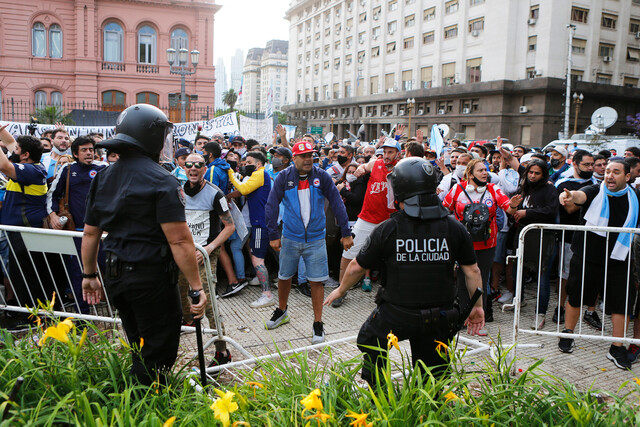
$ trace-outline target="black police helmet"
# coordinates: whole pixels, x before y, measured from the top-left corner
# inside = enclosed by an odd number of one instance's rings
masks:
[[[148,104],[137,104],[127,108],[119,114],[116,124],[115,134],[112,138],[102,141],[95,146],[98,148],[105,148],[111,151],[118,153],[129,148],[133,148],[151,156],[156,156],[162,151],[167,137],[171,132],[173,125],[159,108]]]
[[[404,202],[404,211],[410,216],[423,219],[429,219],[442,218],[447,215],[447,211],[442,206],[439,200],[435,194],[438,183],[435,167],[428,161],[422,158],[416,157],[409,157],[398,162],[391,173],[387,177],[388,182],[396,202]]]

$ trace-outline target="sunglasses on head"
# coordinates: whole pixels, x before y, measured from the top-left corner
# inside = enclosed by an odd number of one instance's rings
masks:
[[[194,167],[198,169],[204,167],[204,163],[202,162],[185,162],[185,168],[190,168]]]

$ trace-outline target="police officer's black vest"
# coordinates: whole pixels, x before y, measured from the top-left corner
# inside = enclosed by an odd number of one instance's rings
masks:
[[[403,215],[393,215],[390,221],[396,221],[397,229],[395,241],[389,239],[388,244],[394,244],[394,249],[387,251],[386,268],[386,285],[382,294],[382,299],[391,303],[409,308],[452,307],[456,294],[453,274],[455,261],[452,249],[455,244],[449,234],[449,227],[447,218],[428,221],[414,219]]]

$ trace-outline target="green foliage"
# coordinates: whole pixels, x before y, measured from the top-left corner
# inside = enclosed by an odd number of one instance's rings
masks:
[[[277,112],[273,113],[277,116],[278,120],[278,124],[286,124],[288,119],[287,113],[275,111]]]
[[[50,124],[61,123],[65,125],[74,125],[75,123],[71,117],[71,114],[64,114],[63,108],[58,106],[45,106],[45,107],[37,109],[35,113],[32,116],[36,117],[41,124]]]
[[[238,98],[238,95],[233,88],[232,90],[232,88],[224,92],[222,98],[222,102],[229,107],[232,112],[236,103]]]
[[[427,368],[425,376],[407,367],[407,356],[395,367],[389,361],[377,386],[371,389],[360,380],[361,357],[339,361],[330,348],[317,360],[306,353],[283,355],[278,359],[263,361],[252,370],[238,373],[243,382],[208,387],[209,393],[197,392],[189,383],[184,370],[173,372],[167,386],[144,387],[132,383],[128,372],[130,365],[129,348],[116,339],[117,331],[94,331],[86,340],[82,340],[83,329],[74,327],[68,333],[68,343],[54,337],[39,345],[37,339],[45,334],[44,328],[35,329],[25,337],[18,339],[6,332],[0,332],[4,344],[0,351],[0,416],[7,407],[7,417],[0,422],[0,426],[43,425],[114,426],[161,426],[172,417],[176,417],[175,425],[194,426],[209,426],[221,424],[211,407],[214,402],[222,403],[225,392],[233,392],[229,414],[231,422],[244,422],[254,426],[298,426],[323,424],[312,417],[319,414],[330,416],[325,425],[344,426],[354,421],[347,415],[367,414],[366,423],[383,426],[469,425],[473,426],[552,425],[583,426],[640,425],[640,412],[637,407],[640,385],[630,381],[621,385],[618,395],[611,395],[604,399],[594,391],[580,392],[574,386],[541,372],[537,362],[517,376],[508,375],[512,365],[508,351],[498,351],[494,359],[481,365],[463,365],[458,357],[452,358],[447,376],[441,379],[435,378]],[[317,388],[322,409],[314,412],[300,402]],[[8,401],[8,393],[20,375],[26,380],[14,401]],[[400,380],[390,380],[390,372],[402,372]]]

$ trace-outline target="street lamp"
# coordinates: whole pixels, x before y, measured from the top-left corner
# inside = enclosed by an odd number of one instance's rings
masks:
[[[408,132],[408,138],[411,138],[411,119],[412,111],[415,105],[415,98],[408,98],[406,102],[407,102],[407,107],[409,119],[408,120],[409,125],[407,126],[409,127]]]
[[[334,120],[336,117],[336,115],[334,114],[330,114],[330,117],[329,115],[331,122],[330,130],[333,134],[333,126]]]
[[[180,97],[181,111],[181,122],[186,122],[186,104],[185,81],[185,76],[195,74],[197,66],[199,62],[199,51],[195,49],[190,52],[185,48],[181,48],[177,51],[173,48],[166,49],[167,61],[170,66],[170,74],[177,74],[181,76],[181,93]],[[193,66],[193,70],[187,66],[190,53],[191,59],[191,63]]]
[[[582,93],[578,94],[579,93],[574,92],[572,97],[574,103],[576,107],[575,110],[574,131],[573,133],[576,134],[577,132],[577,124],[579,111],[584,98],[584,97]]]

